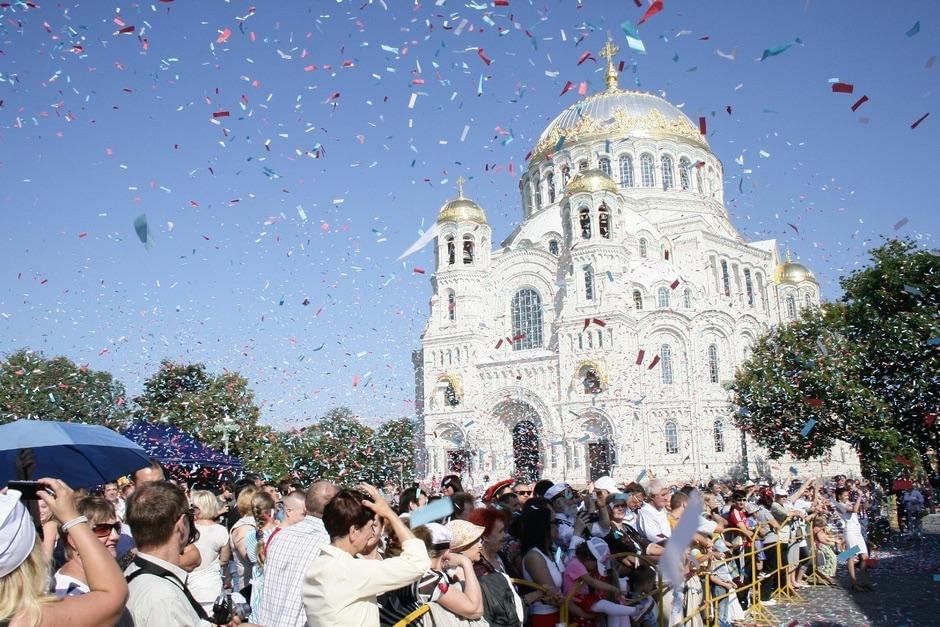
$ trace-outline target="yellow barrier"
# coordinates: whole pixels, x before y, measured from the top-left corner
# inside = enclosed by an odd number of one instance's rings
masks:
[[[394,624],[394,627],[407,627],[410,623],[426,614],[430,611],[430,606],[426,604],[416,609]]]

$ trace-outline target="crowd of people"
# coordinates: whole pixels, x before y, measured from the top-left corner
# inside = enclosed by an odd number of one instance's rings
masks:
[[[624,627],[632,625],[734,623],[755,603],[774,605],[775,590],[804,588],[810,582],[834,585],[838,563],[845,563],[852,591],[872,590],[866,527],[881,508],[880,492],[866,482],[838,476],[833,479],[733,484],[714,481],[698,486],[669,483],[657,478],[623,484],[605,475],[581,489],[564,482],[503,480],[476,496],[465,492],[457,475],[447,476],[432,489],[416,484],[401,491],[362,484],[348,488],[323,480],[303,487],[288,479],[273,484],[251,475],[234,483],[192,489],[167,479],[156,461],[122,483],[107,484],[90,493],[72,489],[58,478],[41,479],[33,501],[10,489],[0,495],[0,624],[12,627],[46,625],[261,625],[265,627],[320,627],[409,624],[554,627],[566,617],[573,624]],[[668,549],[681,521],[691,521],[695,534],[675,552]],[[906,500],[912,509],[925,507],[922,493],[911,491]],[[679,570],[682,579],[664,577],[667,564]]]

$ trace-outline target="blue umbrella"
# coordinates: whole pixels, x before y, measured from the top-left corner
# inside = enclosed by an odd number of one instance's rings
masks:
[[[17,477],[16,459],[22,449],[32,449],[36,464],[30,479],[46,477],[59,478],[73,487],[90,487],[103,484],[147,466],[150,462],[147,452],[135,443],[112,430],[101,426],[40,420],[19,420],[0,426],[0,486]]]

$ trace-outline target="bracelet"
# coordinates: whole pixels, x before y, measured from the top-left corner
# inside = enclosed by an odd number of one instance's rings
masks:
[[[80,524],[89,522],[86,516],[79,516],[62,524],[61,531],[64,533],[68,532],[70,529]]]

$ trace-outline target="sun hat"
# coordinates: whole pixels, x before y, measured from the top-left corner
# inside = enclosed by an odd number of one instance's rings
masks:
[[[599,574],[606,577],[607,563],[609,561],[610,551],[609,547],[603,539],[595,537],[591,537],[587,542],[589,550],[596,560]]]
[[[781,496],[789,496],[789,494],[787,490],[779,486],[774,488],[774,495],[778,497]]]
[[[551,501],[555,498],[561,495],[564,491],[570,487],[566,482],[560,482],[555,484],[546,490],[544,497],[546,500]]]
[[[20,499],[21,493],[16,490],[9,490],[4,494],[0,494],[0,577],[4,577],[13,572],[24,562],[34,548],[36,537],[36,531],[28,511]]]
[[[612,493],[617,492],[618,488],[615,481],[609,476],[604,476],[600,477],[594,481],[594,490],[603,490]]]
[[[437,550],[442,550],[450,547],[453,539],[453,535],[449,529],[440,523],[430,522],[425,525],[431,533],[431,539],[432,549]]]
[[[446,528],[452,535],[451,547],[458,552],[471,546],[481,538],[485,531],[485,528],[462,519],[456,519],[447,523]]]

